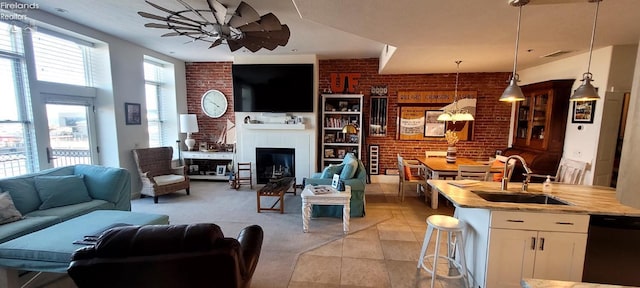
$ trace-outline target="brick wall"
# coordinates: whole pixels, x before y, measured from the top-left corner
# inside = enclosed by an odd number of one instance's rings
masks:
[[[363,160],[367,161],[368,145],[380,145],[380,174],[385,173],[386,169],[394,169],[398,166],[396,157],[398,153],[409,159],[419,156],[423,156],[425,150],[446,150],[446,141],[439,140],[420,141],[396,140],[397,124],[397,91],[402,90],[426,91],[455,90],[455,73],[439,74],[426,74],[378,75],[378,58],[366,59],[334,60],[321,60],[319,68],[319,91],[330,88],[330,73],[361,73],[356,91],[365,95],[363,111],[366,112],[362,123],[369,123],[369,114],[370,92],[371,86],[384,85],[388,86],[388,129],[386,137],[367,137],[363,153]],[[458,156],[484,160],[494,154],[496,149],[501,149],[506,147],[508,143],[509,125],[511,105],[497,101],[508,83],[504,82],[509,78],[509,73],[460,73],[458,90],[477,90],[477,102],[473,141],[460,141],[457,145]]]
[[[378,58],[369,59],[325,60],[319,61],[319,92],[330,88],[330,73],[361,73],[356,91],[365,95],[363,123],[369,123],[370,87],[374,85],[387,85],[389,102],[388,113],[388,129],[386,137],[367,137],[363,150],[363,161],[367,162],[368,145],[380,145],[380,174],[385,173],[386,169],[396,169],[396,154],[400,152],[406,159],[424,155],[424,150],[446,150],[446,142],[441,140],[413,141],[396,140],[397,94],[399,90],[418,90],[429,91],[448,90],[453,91],[455,87],[455,73],[439,74],[420,74],[378,75]],[[508,140],[511,105],[497,101],[506,86],[509,73],[460,73],[458,90],[477,90],[477,104],[473,139],[469,141],[460,141],[457,146],[459,156],[483,160],[492,155],[496,149],[502,149],[507,146]],[[232,62],[209,62],[207,63],[187,63],[186,69],[187,81],[187,94],[188,112],[198,114],[200,132],[194,134],[195,141],[214,141],[228,119],[234,122],[231,70]],[[222,117],[217,119],[209,118],[200,111],[200,98],[208,89],[218,89],[226,95],[229,102],[229,111]]]
[[[188,113],[197,115],[198,120],[199,132],[192,135],[196,143],[205,142],[212,143],[216,141],[221,133],[225,128],[227,119],[235,123],[235,116],[233,112],[233,97],[232,72],[231,70],[232,62],[194,62],[186,64],[187,107]],[[202,112],[201,105],[201,98],[204,93],[212,89],[219,90],[226,96],[228,103],[228,110],[221,118],[213,118],[209,117]]]

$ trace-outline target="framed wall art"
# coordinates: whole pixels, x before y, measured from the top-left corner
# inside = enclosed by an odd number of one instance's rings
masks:
[[[444,137],[445,134],[446,122],[436,120],[439,116],[444,112],[440,110],[426,110],[425,113],[425,120],[424,137]]]
[[[217,165],[216,170],[216,175],[220,176],[224,176],[226,172],[226,165]]]
[[[141,123],[141,105],[136,103],[125,103],[125,119],[126,125],[140,125]]]
[[[591,101],[573,101],[572,117],[571,119],[572,123],[585,123],[590,124],[594,122],[594,117],[596,101],[595,100]]]

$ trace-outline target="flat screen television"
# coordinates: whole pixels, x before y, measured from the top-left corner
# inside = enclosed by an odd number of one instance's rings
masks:
[[[232,67],[234,111],[239,112],[313,112],[313,94],[314,89],[313,64],[234,64]]]

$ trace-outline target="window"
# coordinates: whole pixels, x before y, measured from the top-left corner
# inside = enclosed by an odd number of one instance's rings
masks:
[[[90,51],[92,43],[73,38],[50,31],[40,32],[35,31],[31,33],[32,37],[36,69],[37,80],[83,86],[92,86]]]
[[[21,28],[0,21],[0,104],[0,151],[0,177],[6,177],[23,174],[33,171],[32,163],[26,159],[31,154],[29,142],[32,127],[29,115],[26,108],[28,104],[26,97],[26,88],[25,84],[26,78],[24,56],[21,37],[22,33]]]
[[[54,161],[66,160],[75,161],[79,159],[85,163],[96,160],[97,147],[89,145],[91,135],[81,139],[83,131],[93,132],[89,126],[93,124],[93,113],[87,113],[83,123],[75,125],[75,134],[71,133],[74,146],[61,149],[52,146],[51,137],[35,137],[35,135],[46,135],[49,127],[58,125],[56,117],[46,105],[52,104],[79,105],[87,111],[91,111],[95,90],[83,89],[81,93],[86,95],[68,95],[66,86],[75,85],[88,87],[92,86],[92,76],[91,55],[94,51],[92,43],[43,28],[33,29],[22,28],[23,23],[8,23],[0,22],[0,104],[0,168],[0,178],[15,176],[31,173],[58,165]],[[26,67],[34,65],[37,80],[29,82]],[[32,101],[29,88],[31,84],[36,88],[42,101]],[[35,111],[46,111],[45,115],[34,115]],[[27,37],[33,41],[23,41]],[[78,143],[86,144],[81,148]]]
[[[149,140],[149,147],[158,147],[163,146],[163,126],[162,93],[162,73],[163,65],[159,63],[148,60],[145,59],[144,66],[146,100],[147,117]]]

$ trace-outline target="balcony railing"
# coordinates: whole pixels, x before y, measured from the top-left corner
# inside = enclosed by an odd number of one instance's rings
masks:
[[[0,153],[0,178],[11,177],[29,173],[34,171],[28,171],[27,158],[25,152],[10,152],[8,153]],[[80,164],[91,164],[90,150],[62,149],[52,149],[53,167],[59,167]]]

